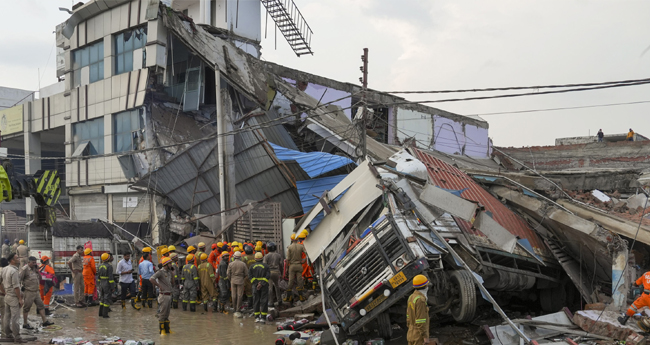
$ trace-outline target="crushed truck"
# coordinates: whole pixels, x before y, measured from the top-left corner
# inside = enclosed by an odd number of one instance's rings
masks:
[[[547,294],[563,288],[560,266],[539,256],[528,240],[514,235],[494,220],[491,213],[478,202],[467,200],[432,184],[424,164],[405,151],[401,151],[386,162],[372,163],[364,161],[336,186],[323,194],[319,203],[310,210],[295,229],[312,228],[304,244],[308,255],[313,262],[321,283],[321,288],[328,305],[336,314],[343,329],[350,335],[365,329],[373,329],[386,339],[391,337],[394,323],[405,329],[406,321],[406,300],[412,291],[411,279],[416,275],[423,274],[429,277],[428,300],[431,314],[445,314],[460,322],[471,322],[476,315],[478,288],[507,321],[492,293],[498,298],[501,292],[518,293],[524,298],[542,290]],[[471,224],[471,229],[480,232],[480,238],[469,236],[466,229],[460,227],[461,222]],[[312,223],[320,212],[326,216],[317,224]]]

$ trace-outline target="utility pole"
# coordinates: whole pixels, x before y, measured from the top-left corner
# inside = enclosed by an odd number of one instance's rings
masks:
[[[359,141],[356,150],[357,161],[360,162],[366,159],[366,139],[367,117],[368,113],[367,108],[367,96],[368,74],[368,48],[364,48],[361,58],[363,64],[360,68],[362,75],[359,79],[362,84],[361,107],[359,108],[355,117],[355,124],[359,133]]]

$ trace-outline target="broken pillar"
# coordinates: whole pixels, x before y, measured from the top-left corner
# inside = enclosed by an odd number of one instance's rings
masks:
[[[610,309],[623,312],[627,307],[627,297],[629,289],[629,282],[626,274],[624,274],[627,267],[628,259],[628,251],[625,245],[624,247],[620,248],[612,252],[612,298],[613,300]]]

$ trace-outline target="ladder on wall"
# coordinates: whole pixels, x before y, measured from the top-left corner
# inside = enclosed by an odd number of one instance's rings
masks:
[[[311,47],[311,39],[313,32],[298,9],[293,0],[261,0],[267,11],[276,24],[277,27],[281,32],[297,56],[308,54],[313,54]]]

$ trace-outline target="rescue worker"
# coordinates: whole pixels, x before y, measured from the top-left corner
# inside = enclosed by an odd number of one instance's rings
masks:
[[[162,255],[161,260],[162,258],[163,257],[169,257],[169,249],[167,248],[162,248],[160,251],[161,257]],[[162,262],[159,263],[162,264]]]
[[[28,329],[32,330],[34,329],[28,322],[28,315],[32,305],[35,304],[37,308],[37,313],[41,316],[42,322],[42,326],[45,327],[55,324],[46,319],[44,304],[40,296],[39,289],[39,281],[40,275],[37,266],[37,257],[28,257],[28,264],[22,267],[20,271],[19,276],[23,289],[24,294],[23,305],[23,329]]]
[[[208,307],[208,303],[213,302],[213,312],[216,308],[217,298],[217,294],[215,286],[215,270],[212,266],[208,261],[208,255],[205,253],[201,253],[200,263],[198,267],[198,273],[200,282],[201,290],[201,296],[203,300],[203,308],[207,313]]]
[[[217,269],[217,273],[219,277],[219,305],[218,309],[226,314],[226,305],[230,298],[230,282],[228,276],[229,256],[229,252],[225,249],[222,254],[220,262]]]
[[[302,295],[303,286],[302,267],[304,260],[302,255],[305,251],[303,245],[297,242],[295,234],[292,237],[292,243],[287,250],[287,259],[289,262],[289,268],[288,272],[289,276],[289,280],[284,301],[291,303],[293,300],[293,288],[295,284],[300,301],[304,301],[306,299]]]
[[[313,272],[313,268],[307,259],[306,252],[303,252],[302,257],[303,260],[302,265],[302,270],[303,284],[307,283],[307,286],[314,288]],[[309,232],[305,229],[303,229],[298,236],[298,242],[304,246],[304,242]]]
[[[55,272],[51,265],[49,256],[41,256],[41,264],[39,268],[39,272],[41,276],[41,279],[39,283],[39,288],[42,301],[43,299],[45,310],[45,315],[51,315],[49,308],[50,303],[53,291],[53,287],[56,286],[55,276]]]
[[[172,309],[178,309],[178,302],[180,294],[180,284],[181,280],[180,280],[182,272],[181,273],[180,268],[178,265],[178,254],[174,252],[170,254],[172,273],[172,303]]]
[[[84,291],[85,295],[85,303],[90,306],[94,301],[95,286],[96,276],[96,266],[94,258],[91,254],[93,249],[87,248],[84,250],[83,265]]]
[[[267,246],[269,253],[264,256],[263,262],[268,266],[270,271],[269,290],[269,304],[272,305],[276,302],[279,303],[281,300],[281,293],[279,287],[279,280],[283,273],[283,261],[282,256],[278,253],[276,251],[277,248],[275,243],[269,242]]]
[[[174,274],[172,270],[172,260],[168,257],[164,257],[161,259],[162,269],[158,270],[149,280],[152,285],[158,287],[159,291],[158,302],[159,308],[158,315],[160,331],[160,335],[171,334],[169,321],[169,317],[171,306],[172,296],[171,298],[172,282]]]
[[[227,270],[227,276],[229,281],[231,285],[232,301],[235,312],[239,312],[241,307],[242,299],[244,292],[244,282],[248,280],[248,268],[245,263],[241,262],[241,253],[237,251],[234,255],[234,261],[229,264]]]
[[[264,323],[266,321],[268,310],[268,303],[269,287],[270,271],[268,266],[263,261],[263,254],[259,252],[255,254],[255,259],[256,263],[251,266],[249,270],[250,281],[252,282],[254,296],[253,299],[253,306],[256,322]]]
[[[143,254],[143,261],[139,264],[138,269],[142,284],[141,287],[141,292],[142,306],[144,309],[147,305],[151,309],[153,304],[154,296],[154,290],[152,285],[149,280],[154,273],[154,267],[151,261],[151,253],[148,252]]]
[[[221,247],[223,246],[222,242],[217,242],[219,243],[213,243],[211,247],[212,249],[208,257],[208,261],[216,271],[217,267],[218,267],[218,263],[221,253]]]
[[[115,288],[115,284],[113,276],[113,268],[110,262],[111,256],[107,253],[103,253],[100,258],[102,262],[97,270],[98,283],[101,294],[100,304],[99,315],[104,318],[109,318],[108,314],[111,302],[112,292]]]
[[[429,343],[429,316],[427,302],[427,294],[429,281],[425,275],[418,275],[413,278],[413,287],[415,290],[408,299],[407,308],[407,316],[406,320],[408,329],[407,336],[408,345],[421,345]]]
[[[205,253],[205,249],[206,245],[204,242],[199,242],[197,246],[198,246],[198,249],[195,254],[194,252],[195,258],[195,264],[198,268],[201,255],[201,254]],[[207,253],[206,254],[207,256]]]
[[[188,254],[193,254],[195,257],[196,249],[195,247],[190,245],[187,249]]]
[[[236,261],[235,260],[235,253],[240,252],[240,258],[241,256],[241,249],[239,247],[235,247],[233,250],[233,252],[231,256],[230,257],[230,262]]]
[[[6,258],[9,256],[11,249],[10,245],[8,244],[10,243],[9,239],[5,239],[4,242],[3,246],[2,244],[1,254],[1,258]]]
[[[248,245],[244,245],[244,249],[245,255],[242,256],[241,260],[246,264],[248,269],[256,262],[253,247],[247,244]],[[252,286],[251,281],[247,279],[244,284],[244,293],[246,297],[246,306],[249,307],[252,302],[253,296]]]
[[[25,244],[25,240],[19,240],[19,245],[16,249],[16,253],[18,256],[20,260],[20,267],[22,267],[28,263],[29,249]]]
[[[84,247],[79,244],[76,248],[77,252],[71,257],[67,263],[72,273],[73,281],[74,299],[77,307],[81,308],[87,306],[83,303],[84,297],[84,281],[82,273],[83,271],[83,262],[82,258]]]
[[[173,245],[171,245],[167,247],[169,255],[170,255],[170,259],[171,258],[171,254],[173,253],[177,253],[176,251],[176,247]]]
[[[197,295],[200,284],[197,269],[195,265],[193,264],[194,260],[194,254],[189,254],[186,258],[186,262],[183,270],[182,279],[183,283],[182,298],[182,307],[185,312],[187,309],[187,304],[190,303],[190,311],[195,312],[196,308]]]
[[[20,328],[18,322],[20,317],[21,305],[23,301],[23,297],[21,292],[18,263],[19,265],[19,260],[15,253],[11,253],[8,258],[10,265],[2,269],[1,284],[0,293],[5,295],[5,307],[2,314],[2,338],[13,338],[15,343],[24,343],[20,336]]]
[[[152,253],[152,248],[150,247],[144,247],[142,250],[143,255],[140,259],[138,263],[138,268],[141,263],[145,260],[144,258],[144,254],[147,253]],[[138,283],[140,287],[140,291],[138,293],[136,297],[136,303],[140,301],[142,298],[142,277],[138,276],[139,281]],[[146,300],[142,300],[143,304],[143,308],[145,307],[144,303],[146,303]],[[151,258],[148,260],[152,262]],[[155,272],[155,268],[154,266],[154,270]]]
[[[10,249],[10,254],[15,254],[16,252],[16,250],[19,244],[19,240],[16,238],[15,238],[13,243]]]
[[[639,311],[645,306],[650,307],[650,270],[638,278],[635,282],[636,286],[643,286],[644,289],[641,295],[630,306],[627,310],[625,316],[617,318],[622,325],[625,325],[629,318]]]

